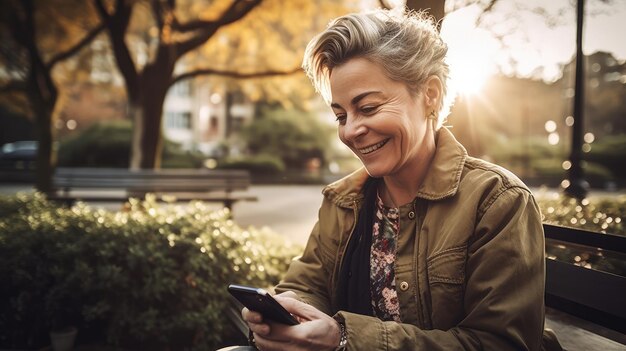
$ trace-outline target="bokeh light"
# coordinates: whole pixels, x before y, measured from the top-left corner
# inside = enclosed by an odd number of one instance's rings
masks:
[[[551,133],[550,133],[548,137],[548,143],[551,145],[556,145],[559,143],[560,139],[559,134],[555,132]]]

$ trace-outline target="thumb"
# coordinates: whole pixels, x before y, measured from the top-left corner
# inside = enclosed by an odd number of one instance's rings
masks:
[[[314,307],[310,305],[300,301],[294,298],[283,296],[279,296],[275,296],[276,301],[280,303],[287,311],[304,319],[309,320],[319,319],[326,315]]]

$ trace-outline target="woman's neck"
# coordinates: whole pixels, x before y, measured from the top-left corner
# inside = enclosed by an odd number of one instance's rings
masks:
[[[393,207],[399,207],[413,201],[427,174],[435,154],[436,148],[434,137],[432,143],[428,143],[421,153],[412,159],[409,164],[400,171],[394,174],[383,177],[382,187],[379,191],[384,204]]]

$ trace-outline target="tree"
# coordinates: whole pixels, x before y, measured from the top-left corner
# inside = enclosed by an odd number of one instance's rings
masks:
[[[323,124],[316,120],[315,114],[295,109],[287,110],[277,108],[263,107],[260,112],[258,117],[242,131],[242,135],[252,155],[272,155],[280,158],[288,168],[303,168],[310,159],[318,158],[323,164],[326,160],[334,132],[332,127]]]
[[[0,9],[2,20],[2,37],[11,39],[11,41],[3,41],[1,53],[10,70],[8,82],[0,87],[1,92],[23,92],[36,122],[36,137],[39,143],[36,161],[37,165],[36,189],[45,192],[51,189],[51,177],[54,169],[52,122],[58,98],[58,89],[51,73],[57,64],[71,57],[97,36],[104,27],[94,26],[77,36],[75,28],[68,28],[58,16],[57,10],[61,7],[66,14],[75,14],[85,18],[84,13],[80,13],[81,1],[66,2],[60,1],[55,2],[31,0],[9,0],[1,2]],[[81,22],[75,18],[76,24]]]
[[[244,71],[236,67],[217,68],[213,67],[203,67],[179,73],[180,69],[188,54],[192,55],[217,34],[227,30],[236,23],[240,23],[255,9],[261,7],[262,0],[242,0],[193,3],[181,0],[145,0],[141,1],[117,0],[110,2],[103,0],[92,0],[104,24],[111,43],[117,65],[125,81],[128,100],[128,113],[134,125],[134,130],[131,153],[131,168],[159,168],[162,145],[161,125],[164,99],[170,86],[178,81],[202,75],[220,75],[235,78],[254,78],[295,73],[299,71],[299,62],[295,62],[286,69],[268,69],[261,71]],[[135,37],[146,36],[147,61],[143,64],[133,57],[133,31],[137,31]],[[148,28],[137,28],[131,19],[142,17]],[[271,2],[266,1],[270,10],[280,8],[281,4],[277,1]],[[236,46],[238,42],[226,38],[227,46]],[[297,3],[306,7],[315,7],[307,1]],[[292,2],[284,2],[284,6],[294,6]],[[299,22],[302,18],[290,18],[294,22]],[[272,12],[265,9],[265,14]]]

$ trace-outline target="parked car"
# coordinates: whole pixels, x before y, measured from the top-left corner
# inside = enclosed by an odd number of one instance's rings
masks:
[[[34,177],[34,172],[36,168],[36,158],[38,146],[38,141],[15,141],[17,142],[8,143],[3,145],[0,150],[0,180],[5,181],[32,181]]]

